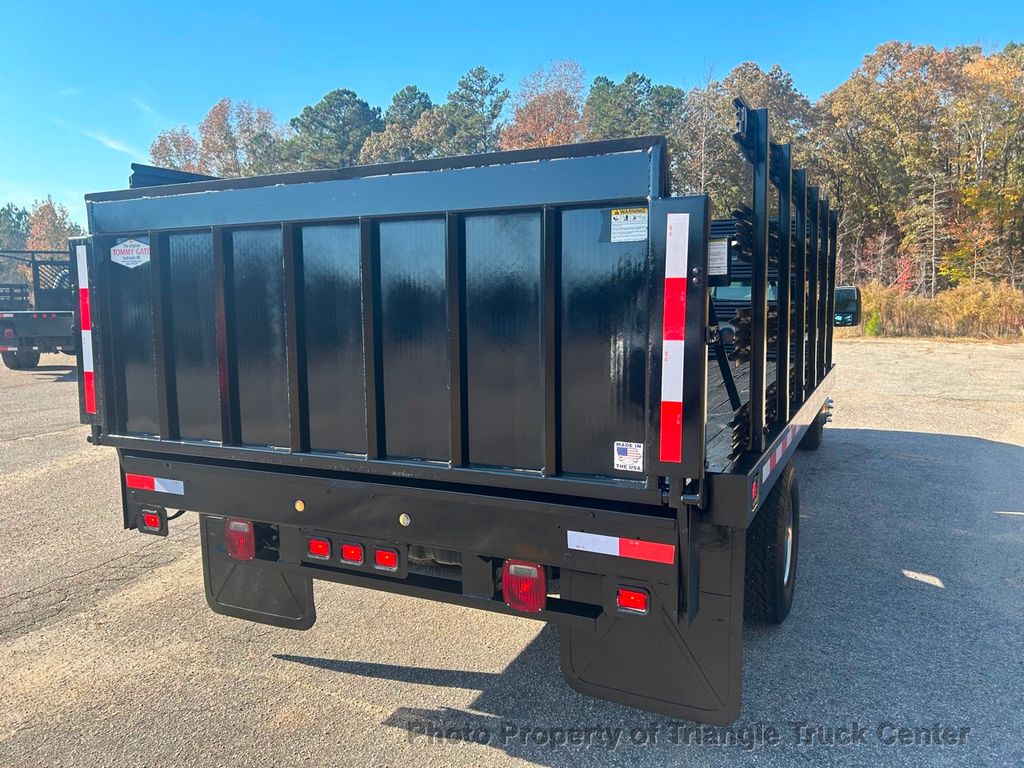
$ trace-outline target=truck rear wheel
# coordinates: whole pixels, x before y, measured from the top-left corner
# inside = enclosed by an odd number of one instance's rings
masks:
[[[772,624],[781,624],[789,613],[792,603],[797,572],[799,533],[799,495],[795,469],[791,461],[784,468],[778,480],[747,530],[746,554],[745,619]]]
[[[23,370],[37,367],[40,360],[40,353],[37,351],[19,351],[3,353],[4,364],[9,368],[17,370]],[[11,361],[7,360],[10,355]]]
[[[10,369],[15,370],[21,370],[34,368],[38,365],[40,358],[40,353],[37,351],[19,351],[15,352],[5,352],[1,353],[4,365]]]

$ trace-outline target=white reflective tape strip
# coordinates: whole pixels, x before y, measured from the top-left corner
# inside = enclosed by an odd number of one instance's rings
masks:
[[[683,379],[685,342],[680,340],[676,341],[663,340],[663,349],[661,397],[663,402],[683,402]]]
[[[0,318],[13,318],[14,316],[13,314],[9,313],[0,313]]]
[[[619,555],[619,537],[580,532],[569,530],[567,534],[567,544],[569,549],[616,556]]]
[[[776,449],[775,458],[775,462],[780,463],[783,457],[784,451],[785,450],[784,445],[780,444]]]
[[[83,288],[88,289],[88,275],[87,250],[84,245],[76,245],[76,256],[78,275],[79,289]]]
[[[154,478],[154,491],[179,495],[184,495],[184,481],[160,478]]]
[[[665,278],[686,277],[687,273],[689,226],[689,214],[683,213],[668,213],[667,218],[666,261]]]
[[[82,341],[82,356],[83,370],[87,372],[93,372],[93,354],[91,338],[91,331],[81,331]]]
[[[766,462],[763,467],[762,472],[762,484],[767,482],[771,472],[771,466],[770,462]]]

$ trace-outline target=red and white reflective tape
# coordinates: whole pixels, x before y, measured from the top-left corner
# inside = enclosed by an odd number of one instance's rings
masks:
[[[184,495],[184,481],[156,477],[138,474],[125,473],[125,482],[127,487],[132,489],[153,491],[178,495]]]
[[[76,255],[78,274],[82,364],[83,368],[83,387],[85,412],[92,414],[97,413],[93,353],[91,334],[91,312],[89,288],[89,280],[86,245],[76,245]]]
[[[662,347],[663,351],[660,412],[661,424],[659,457],[662,462],[680,463],[682,458],[683,388],[686,299],[688,257],[689,214],[669,213],[667,219],[666,254],[664,290]]]
[[[784,456],[792,444],[796,440],[797,432],[797,427],[794,425],[790,425],[785,434],[773,453],[771,454],[762,467],[762,485],[767,482],[771,475],[781,463]]]
[[[675,560],[675,545],[670,544],[568,530],[567,535],[567,545],[569,549],[587,552],[667,564],[672,564]]]
[[[25,347],[18,347],[4,346],[0,348],[0,352],[7,352],[30,351],[39,351],[39,346]]]
[[[15,316],[11,313],[0,313],[0,319],[11,318]]]

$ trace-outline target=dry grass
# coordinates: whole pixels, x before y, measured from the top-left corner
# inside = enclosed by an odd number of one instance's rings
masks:
[[[969,337],[983,339],[1000,339],[1024,341],[1024,291],[1012,288],[1008,284],[977,281],[963,284],[952,289],[942,292],[932,299],[902,293],[896,288],[872,284],[861,288],[863,309],[860,328],[836,335],[847,336]]]

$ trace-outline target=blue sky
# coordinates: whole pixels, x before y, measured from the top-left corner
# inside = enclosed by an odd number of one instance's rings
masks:
[[[386,105],[395,91],[412,82],[442,101],[461,73],[478,64],[505,75],[512,87],[533,69],[557,59],[574,58],[584,66],[588,80],[599,73],[617,80],[633,69],[648,74],[654,81],[689,87],[699,83],[709,64],[719,77],[738,63],[751,59],[766,68],[776,63],[793,73],[797,86],[813,98],[839,85],[876,44],[895,39],[941,47],[967,43],[997,49],[1010,40],[1024,41],[1024,4],[994,0],[911,2],[798,3],[775,1],[602,3],[598,2],[417,3],[183,2],[33,2],[17,0],[3,10],[3,43],[0,47],[0,204],[10,201],[25,205],[50,193],[84,223],[83,193],[125,187],[131,161],[147,159],[150,142],[161,129],[181,124],[195,125],[214,102],[225,96],[270,107],[283,122],[333,88],[350,87],[372,104]]]

